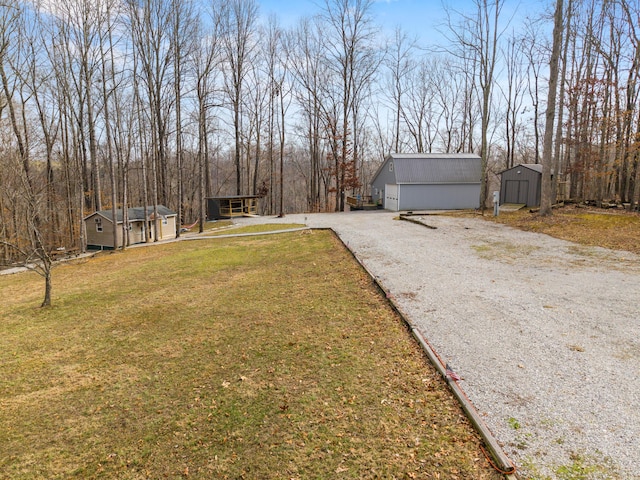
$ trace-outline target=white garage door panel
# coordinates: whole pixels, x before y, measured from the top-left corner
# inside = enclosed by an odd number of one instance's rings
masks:
[[[385,193],[384,208],[388,210],[394,211],[398,211],[399,202],[398,201],[398,185],[390,184],[385,184]]]

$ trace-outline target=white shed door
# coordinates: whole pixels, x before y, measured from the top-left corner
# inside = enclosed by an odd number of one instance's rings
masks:
[[[394,184],[385,184],[385,195],[384,206],[385,210],[398,211],[398,205],[399,207],[398,198],[398,185]]]

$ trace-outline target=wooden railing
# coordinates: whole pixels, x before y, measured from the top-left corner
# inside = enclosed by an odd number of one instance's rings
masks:
[[[246,215],[257,215],[258,209],[258,204],[257,199],[251,198],[243,198],[239,199],[233,199],[226,201],[221,201],[220,210],[221,215],[229,217],[234,217]]]
[[[368,195],[364,196],[365,195],[359,196],[347,196],[347,203],[352,209],[375,208],[377,207],[373,200],[372,196]]]

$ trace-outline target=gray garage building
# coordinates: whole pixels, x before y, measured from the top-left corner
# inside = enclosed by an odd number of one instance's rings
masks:
[[[516,166],[506,170],[501,173],[500,203],[520,204],[524,204],[529,207],[535,207],[540,205],[542,177],[542,164],[520,164]]]
[[[411,154],[394,153],[387,157],[376,173],[371,183],[372,201],[383,205],[385,209],[394,211],[411,210],[438,210],[478,208],[481,184],[481,158],[474,154],[435,154],[431,153]]]

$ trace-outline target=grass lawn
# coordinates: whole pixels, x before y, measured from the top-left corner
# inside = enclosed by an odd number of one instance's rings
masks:
[[[241,226],[235,226],[232,228],[223,228],[216,230],[205,231],[205,236],[237,235],[248,234],[266,233],[283,230],[305,228],[304,224],[275,223],[273,224],[261,224]]]
[[[567,206],[562,208],[554,209],[552,216],[542,217],[536,213],[530,213],[528,209],[507,213],[501,213],[497,218],[490,215],[484,215],[485,219],[502,223],[527,231],[533,231],[585,245],[596,246],[627,251],[640,254],[640,215],[619,210],[607,210],[591,208],[579,208],[575,206]]]
[[[80,263],[60,265],[54,271],[53,307],[41,309],[42,278],[30,273],[0,277],[0,478],[243,478],[268,479],[399,478],[500,479],[484,459],[478,439],[455,400],[401,322],[353,259],[331,232],[304,232],[278,235],[171,243],[107,254]]]

